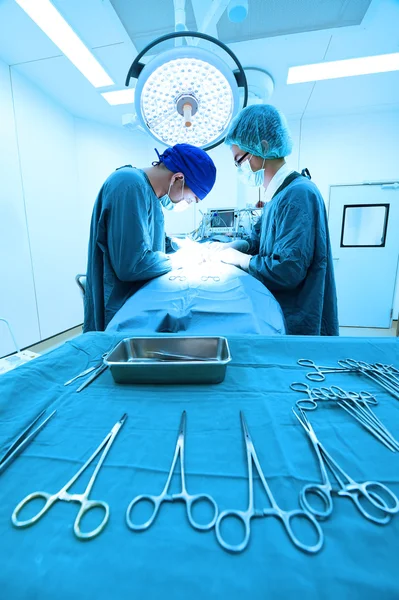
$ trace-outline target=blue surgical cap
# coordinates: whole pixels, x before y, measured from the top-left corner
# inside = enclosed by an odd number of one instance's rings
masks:
[[[267,159],[283,158],[292,152],[292,141],[289,129],[285,117],[274,106],[265,104],[253,105],[243,109],[232,121],[227,135],[225,141],[229,146],[236,145],[242,149],[254,155]]]
[[[210,156],[203,150],[192,145],[182,143],[169,148],[161,155],[156,151],[159,159],[168,169],[174,173],[180,172],[184,174],[186,184],[199,199],[203,200],[213,187],[216,179],[216,168]]]

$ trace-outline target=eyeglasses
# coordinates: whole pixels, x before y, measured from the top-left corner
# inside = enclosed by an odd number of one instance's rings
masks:
[[[239,167],[247,156],[251,153],[247,152],[244,155],[237,160],[234,161],[234,163],[235,167]]]

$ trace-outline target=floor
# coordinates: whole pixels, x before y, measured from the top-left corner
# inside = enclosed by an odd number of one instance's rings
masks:
[[[366,328],[348,327],[340,327],[340,336],[345,337],[395,337],[397,329],[397,321],[393,321],[391,329]]]
[[[393,321],[391,329],[364,328],[346,327],[340,327],[340,336],[345,337],[396,337],[397,321]],[[75,328],[30,347],[29,350],[42,354],[61,345],[66,341],[75,337],[76,337],[82,333],[82,326],[80,326]]]

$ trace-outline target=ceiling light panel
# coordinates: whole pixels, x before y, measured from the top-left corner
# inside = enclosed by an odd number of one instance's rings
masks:
[[[319,63],[301,66],[290,67],[288,74],[287,84],[292,84],[310,82],[333,79],[380,73],[396,71],[399,70],[399,53],[388,54],[366,57]]]
[[[115,84],[111,78],[67,22],[49,0],[16,0],[17,3],[26,13],[42,30],[61,51],[90,82],[96,88],[109,86]]]

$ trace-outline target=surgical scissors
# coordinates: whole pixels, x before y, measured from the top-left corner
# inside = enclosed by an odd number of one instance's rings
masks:
[[[255,518],[273,516],[281,521],[288,535],[295,546],[300,549],[309,553],[316,553],[321,549],[324,540],[324,536],[320,526],[313,515],[308,512],[299,509],[288,511],[282,510],[278,505],[270,489],[263,472],[253,444],[243,412],[240,412],[241,422],[245,440],[248,475],[249,490],[248,495],[248,506],[246,510],[226,510],[219,514],[216,524],[216,536],[218,541],[223,548],[231,552],[241,552],[247,547],[250,537],[250,527],[251,519]],[[241,520],[245,531],[243,542],[235,545],[229,544],[223,537],[221,533],[221,525],[225,520],[231,518]],[[317,533],[317,542],[313,545],[309,545],[302,542],[295,534],[292,528],[292,523],[295,519],[308,521]],[[253,474],[253,465],[254,465],[272,507],[268,508],[256,509],[254,505]]]
[[[315,372],[311,372],[306,374],[306,378],[314,382],[321,382],[326,380],[325,374],[335,373],[352,372],[355,370],[349,366],[343,367],[344,366],[337,367],[317,366],[315,362],[309,359],[300,359],[297,361],[300,366],[312,368]]]
[[[127,418],[127,414],[124,414],[120,420],[116,423],[95,451],[82,467],[78,471],[59,491],[53,494],[42,491],[37,491],[26,496],[15,508],[12,515],[12,522],[15,527],[27,527],[32,525],[38,521],[57,501],[76,502],[81,505],[74,523],[74,532],[77,538],[82,539],[91,539],[98,535],[104,528],[109,518],[109,505],[102,501],[94,501],[87,499],[94,484],[99,471],[120,429]],[[102,452],[100,459],[94,471],[84,492],[80,494],[73,494],[68,491],[81,475],[100,453]],[[103,509],[105,514],[102,521],[96,528],[89,532],[83,533],[80,528],[80,526],[83,516],[95,508],[99,508]],[[38,498],[43,499],[45,503],[41,510],[32,518],[22,521],[18,520],[18,516],[23,507]]]
[[[7,468],[16,458],[33,440],[41,430],[54,415],[57,411],[55,410],[43,421],[34,429],[33,429],[36,424],[46,412],[46,409],[39,413],[24,431],[19,435],[6,452],[0,459],[0,474],[6,470]]]
[[[169,278],[170,281],[174,281],[177,280],[182,282],[186,280],[186,276],[184,275],[171,275]]]
[[[204,281],[209,281],[207,280],[211,279],[215,282],[219,282],[220,281],[220,277],[216,275],[217,276],[207,275],[203,275],[202,277],[201,275],[201,280]]]
[[[129,528],[134,531],[143,531],[147,529],[152,525],[156,518],[163,502],[183,501],[186,505],[186,510],[188,521],[193,528],[201,531],[205,531],[214,527],[218,513],[218,507],[215,501],[210,495],[204,494],[189,494],[186,487],[186,482],[184,452],[185,446],[186,418],[186,411],[183,411],[181,418],[178,436],[172,462],[166,482],[162,492],[158,495],[139,495],[132,500],[127,509],[126,516],[126,521]],[[204,524],[198,523],[193,517],[193,504],[205,501],[212,505],[214,512],[214,516],[208,523]],[[153,506],[153,511],[151,516],[145,523],[139,524],[132,523],[131,515],[133,508],[142,501],[150,502]],[[181,492],[174,494],[169,493],[169,489],[176,465],[180,457],[180,468]]]
[[[295,416],[309,437],[318,460],[323,482],[322,484],[310,484],[303,487],[300,493],[300,504],[304,510],[320,519],[325,519],[332,513],[332,498],[333,488],[327,472],[328,467],[341,489],[336,493],[340,496],[346,496],[350,498],[364,517],[373,522],[382,525],[388,523],[392,515],[399,511],[399,500],[390,488],[379,482],[371,481],[360,483],[355,482],[338,464],[318,439],[314,430],[304,411],[300,409],[300,416],[292,409]],[[360,497],[364,498],[376,509],[385,515],[380,517],[368,512],[360,501]],[[316,496],[325,504],[323,510],[314,507],[308,498]],[[392,501],[392,506],[387,505],[386,498]]]

